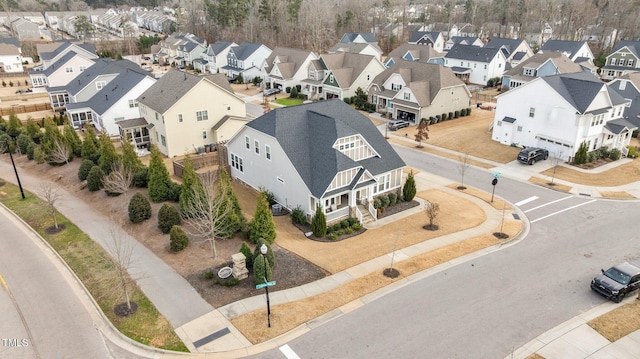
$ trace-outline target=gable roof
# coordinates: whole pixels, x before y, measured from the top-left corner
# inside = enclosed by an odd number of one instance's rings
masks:
[[[451,48],[445,56],[445,58],[452,59],[457,59],[470,61],[483,62],[489,63],[495,58],[500,51],[500,49],[496,48],[488,48],[469,45],[456,44]]]
[[[417,103],[424,107],[429,106],[438,94],[441,89],[456,86],[464,86],[464,82],[457,77],[455,75],[451,69],[436,64],[432,64],[403,60],[399,60],[391,67],[385,70],[373,79],[372,83],[382,89],[385,82],[394,74],[399,74],[407,85],[411,90],[416,98]]]
[[[412,32],[410,37],[408,41],[410,43],[415,43],[424,37],[428,37],[431,41],[435,43],[441,33],[436,31],[415,31],[413,32]]]
[[[313,52],[290,48],[282,47],[276,47],[265,61],[266,61],[266,72],[269,74],[275,65],[274,61],[277,57],[280,62],[276,64],[281,74],[284,79],[292,78],[299,70],[304,62]]]
[[[20,56],[21,52],[20,51],[20,46],[16,47],[14,44],[10,43],[6,43],[0,42],[0,55],[4,55],[4,56],[8,55],[15,56]]]
[[[597,95],[602,89],[604,85],[614,105],[624,103],[624,99],[619,95],[613,91],[609,91],[609,89],[602,81],[592,74],[587,72],[580,72],[578,73],[563,74],[552,76],[542,77],[541,80],[546,82],[551,87],[577,110],[580,114],[584,114]]]
[[[368,43],[377,43],[377,39],[376,39],[374,34],[369,32],[370,33],[345,33],[342,38],[340,42],[345,43],[352,42],[359,36],[360,36]]]
[[[483,48],[499,48],[503,47],[507,50],[508,54],[505,56],[507,57],[515,51],[522,43],[526,43],[525,41],[520,39],[498,38],[494,38],[488,42]]]
[[[328,53],[344,52],[351,53],[355,53],[360,54],[365,48],[371,47],[381,54],[383,53],[382,49],[376,44],[368,43],[338,43],[328,50]]]
[[[434,58],[440,58],[444,57],[444,53],[441,53],[437,51],[430,46],[421,45],[405,43],[401,45],[397,48],[390,52],[387,56],[386,61],[390,59],[394,59],[394,61],[398,59],[403,59],[405,55],[409,52],[414,59],[420,59],[416,61],[418,61],[426,63],[429,59]]]
[[[480,40],[476,37],[462,36],[452,36],[448,41],[448,42],[452,42],[454,44],[471,45],[478,40]]]
[[[540,53],[535,54],[521,63],[504,73],[504,76],[517,76],[522,74],[523,68],[533,68],[537,69],[549,61],[551,61],[557,68],[560,74],[565,73],[571,73],[583,71],[582,67],[570,60],[567,56],[560,52],[554,51],[550,52]]]
[[[349,88],[358,77],[372,61],[376,61],[375,56],[344,52],[337,52],[339,53],[327,54],[323,54],[320,59],[324,65],[324,67],[330,71],[341,88]]]
[[[115,61],[109,58],[94,59],[95,64],[87,68],[86,70],[79,74],[71,81],[64,88],[69,95],[74,95],[78,93],[99,76],[111,74],[117,74],[128,71],[139,72],[143,71],[138,65],[128,60],[119,60]]]
[[[74,43],[67,41],[60,43],[60,45],[51,52],[44,52],[39,55],[42,60],[50,60],[54,58],[60,54],[74,45],[91,53],[96,55],[97,51],[95,45],[86,43]]]
[[[226,41],[219,40],[214,43],[209,45],[207,49],[207,55],[212,56],[220,54],[223,51],[234,44],[234,43]]]
[[[568,57],[571,58],[586,44],[586,41],[578,41],[560,40],[556,40],[550,39],[542,45],[542,47],[538,50],[542,52],[553,51],[557,51],[569,53]]]
[[[74,57],[78,55],[75,51],[70,51],[67,53],[52,64],[48,67],[42,72],[46,77],[50,76],[54,72],[58,70]]]
[[[629,50],[635,57],[640,58],[640,42],[638,41],[620,41],[615,44],[615,45],[611,52],[611,54],[612,54],[618,51],[624,47],[627,47]]]
[[[10,37],[6,38],[0,38],[0,43],[6,44],[10,44],[15,46],[15,47],[19,48],[21,47],[20,42],[20,40],[14,37]]]
[[[222,89],[233,94],[232,90],[225,75],[223,74],[215,74],[204,76],[195,75],[175,69],[171,69],[159,79],[148,89],[137,98],[139,102],[151,108],[155,111],[162,114],[166,112],[189,92],[195,86],[202,81],[208,81],[222,87]]]
[[[235,56],[238,60],[246,60],[256,51],[262,46],[261,44],[245,42],[237,46],[233,46],[230,51],[234,51],[233,52]]]
[[[340,100],[336,99],[276,109],[245,125],[276,139],[313,196],[321,199],[337,172],[361,166],[375,176],[406,165],[384,138],[380,132],[370,120]],[[338,138],[360,134],[379,156],[355,161],[332,147]]]

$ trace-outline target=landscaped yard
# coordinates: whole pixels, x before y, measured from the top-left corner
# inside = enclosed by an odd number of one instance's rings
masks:
[[[298,105],[303,103],[303,100],[301,99],[294,99],[287,97],[283,97],[285,98],[279,98],[276,100],[275,101],[276,103],[285,106],[291,106]]]

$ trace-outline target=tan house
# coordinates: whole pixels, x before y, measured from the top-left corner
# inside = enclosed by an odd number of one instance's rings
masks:
[[[212,144],[229,139],[240,126],[233,126],[230,121],[235,121],[234,118],[244,119],[246,115],[246,103],[234,93],[228,82],[227,77],[223,74],[216,74],[201,76],[194,75],[178,70],[172,69],[163,76],[137,99],[141,116],[147,121],[150,135],[151,143],[156,145],[163,154],[170,157],[203,151],[205,145]],[[218,125],[222,120],[224,125]]]
[[[469,107],[471,95],[466,85],[455,75],[451,69],[439,65],[413,61],[398,60],[394,65],[378,75],[368,88],[369,101],[376,105],[376,112],[391,113],[392,118],[417,122],[422,118],[439,118],[444,113],[455,112]]]

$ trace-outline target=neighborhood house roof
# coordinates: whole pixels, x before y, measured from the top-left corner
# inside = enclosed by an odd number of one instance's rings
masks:
[[[95,64],[89,67],[84,71],[78,75],[64,87],[67,93],[73,96],[77,94],[89,84],[95,80],[98,76],[110,74],[117,74],[127,70],[139,72],[142,71],[138,65],[128,60],[121,60],[115,61],[111,59],[95,59]]]
[[[95,45],[91,44],[83,43],[78,43],[64,42],[51,52],[46,52],[39,54],[41,60],[50,60],[54,58],[65,50],[73,45],[75,45],[93,54],[96,54],[96,49]]]
[[[388,54],[386,60],[392,59],[396,60],[402,58],[406,60],[405,55],[410,52],[413,61],[428,62],[429,59],[434,58],[440,58],[444,57],[444,54],[437,51],[430,46],[419,45],[415,44],[410,44],[406,43],[408,44],[403,44]]]
[[[469,61],[481,62],[488,63],[492,61],[497,55],[500,49],[492,48],[479,47],[471,45],[456,44],[451,48],[445,56],[445,58],[450,59],[455,59]]]
[[[564,74],[539,78],[548,84],[577,110],[580,114],[584,114],[595,98],[605,85],[603,82],[592,74],[587,72]],[[607,88],[607,91],[611,99],[613,105],[618,105],[626,102],[621,96]]]
[[[266,60],[266,72],[270,73],[274,66],[277,66],[283,79],[292,78],[300,68],[301,66],[311,53],[310,51],[307,51],[283,47],[276,47],[271,54]],[[278,63],[274,64],[276,57],[279,61]]]
[[[627,47],[632,54],[637,58],[640,58],[640,42],[636,41],[619,41],[614,47],[611,52],[611,54],[612,54],[618,51],[624,47]]]
[[[276,138],[282,148],[313,196],[321,199],[337,172],[361,166],[375,176],[406,165],[369,119],[353,109],[342,101],[335,99],[303,105],[276,109],[250,122],[246,126]],[[379,155],[356,162],[332,147],[337,139],[360,134]]]
[[[551,51],[558,51],[568,53],[568,57],[573,57],[582,47],[586,43],[583,41],[579,41],[557,40],[549,40],[544,43],[540,49],[540,51],[544,52]]]
[[[560,74],[567,73],[582,72],[583,70],[581,66],[573,62],[565,55],[562,52],[553,52],[537,53],[511,69],[505,72],[503,76],[517,76],[522,74],[524,68],[530,68],[537,69],[549,61],[551,61],[555,66]]]
[[[498,38],[494,38],[483,47],[488,48],[499,48],[503,47],[507,52],[506,58],[507,57],[512,53],[513,53],[524,40],[516,39]]]
[[[344,43],[348,42],[352,42],[359,36],[361,36],[366,42],[371,43],[376,43],[377,41],[373,33],[345,33],[340,41]]]
[[[338,52],[333,54],[323,54],[321,57],[322,62],[325,64],[325,68],[331,71],[336,81],[341,88],[349,88],[367,66],[370,63],[375,60],[374,56],[351,53]]]
[[[410,43],[415,43],[421,39],[425,37],[429,38],[432,42],[436,41],[440,33],[440,32],[433,31],[429,32],[417,31],[413,31],[415,32],[412,32],[410,37],[408,41]]]
[[[245,60],[250,57],[253,53],[259,49],[261,45],[260,44],[245,42],[237,46],[232,47],[231,49],[238,60]]]
[[[633,130],[638,128],[639,127],[635,125],[629,121],[623,118],[619,118],[621,119],[617,119],[610,121],[609,121],[605,124],[605,128],[614,134],[618,134],[622,133],[625,129],[629,130]]]
[[[227,48],[233,44],[230,42],[219,40],[212,44],[210,44],[207,50],[207,55],[211,56],[219,54]]]

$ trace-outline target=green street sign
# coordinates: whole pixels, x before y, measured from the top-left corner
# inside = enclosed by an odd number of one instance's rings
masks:
[[[271,281],[269,282],[263,283],[256,285],[256,289],[261,289],[267,287],[275,286],[276,285],[276,281]]]

